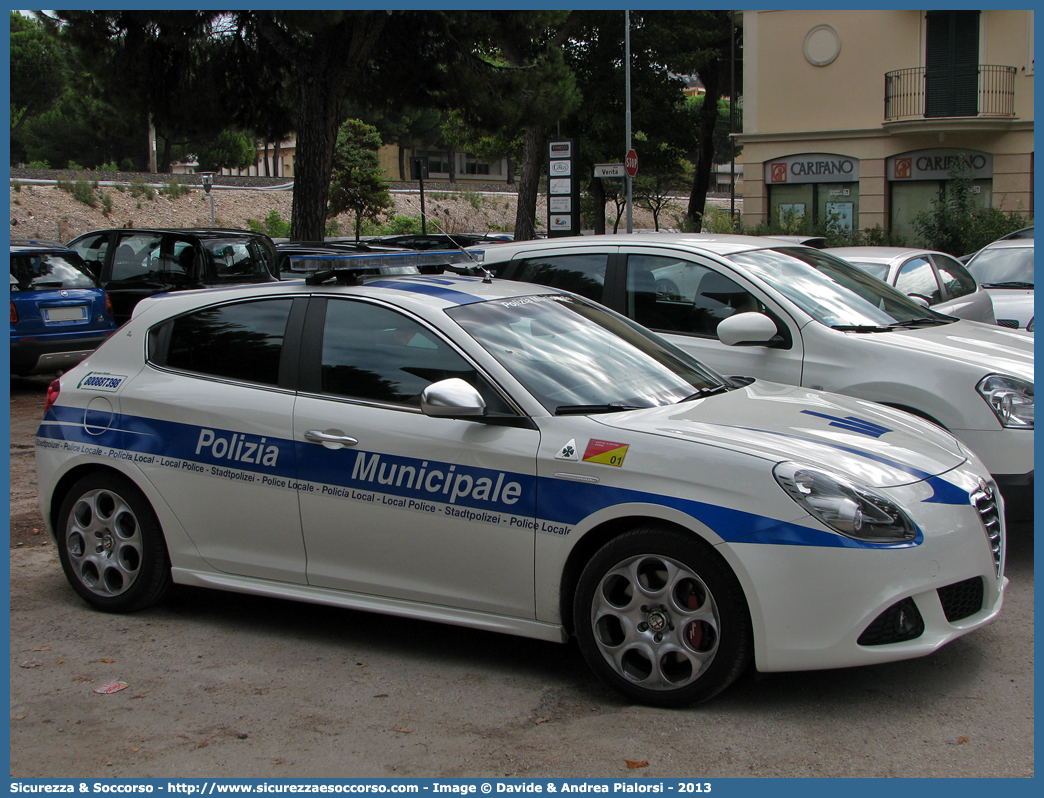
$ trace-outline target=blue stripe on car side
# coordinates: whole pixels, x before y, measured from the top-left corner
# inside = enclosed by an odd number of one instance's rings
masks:
[[[924,500],[924,502],[957,505],[969,503],[970,499],[967,492],[941,478],[917,468],[871,452],[806,436],[756,428],[735,426],[732,428],[790,438],[804,441],[850,453],[871,460],[882,463],[907,473],[928,484],[933,490],[933,496]]]
[[[917,545],[924,539],[919,530],[916,540],[905,544],[875,544],[858,541],[828,531],[689,499],[621,488],[585,484],[518,473],[355,450],[328,450],[320,445],[132,416],[114,416],[107,429],[85,427],[83,409],[53,407],[48,411],[37,433],[38,438],[82,447],[99,446],[114,450],[119,458],[133,460],[136,455],[176,458],[196,463],[349,488],[358,488],[392,495],[447,503],[453,495],[445,486],[460,476],[468,491],[452,499],[457,506],[533,517],[541,521],[575,525],[602,509],[622,504],[650,504],[674,508],[700,521],[727,542],[858,548],[875,548]],[[968,504],[968,494],[935,477],[937,495],[941,492],[954,504]],[[503,495],[494,500],[479,497],[479,481],[488,479],[486,496],[512,482],[519,486],[509,502]],[[422,468],[426,474],[439,473],[435,488],[420,486]],[[409,481],[396,476],[412,469]]]

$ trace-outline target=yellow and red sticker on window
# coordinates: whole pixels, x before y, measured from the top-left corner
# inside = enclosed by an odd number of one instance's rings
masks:
[[[621,467],[629,447],[628,444],[595,439],[590,439],[583,457],[584,461]]]

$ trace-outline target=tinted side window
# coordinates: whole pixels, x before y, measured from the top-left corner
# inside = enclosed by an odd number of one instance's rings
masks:
[[[267,273],[277,274],[276,266],[270,262],[269,254],[265,247],[254,239],[245,238],[241,239],[227,239],[215,241],[204,241],[204,246],[209,250],[213,269],[212,279],[217,283],[252,282],[265,279]]]
[[[320,388],[324,392],[362,400],[420,406],[420,393],[428,384],[452,377],[461,378],[476,386],[477,375],[474,369],[444,341],[423,326],[398,312],[366,303],[344,300],[331,300],[327,307],[323,338]]]
[[[597,302],[603,302],[605,278],[608,261],[608,254],[587,254],[583,255],[564,255],[520,260],[512,271],[511,279],[573,292]]]
[[[896,287],[905,294],[925,298],[931,305],[943,300],[932,266],[925,258],[918,257],[904,263],[900,270],[895,283]]]
[[[77,252],[85,262],[89,269],[98,279],[102,279],[102,270],[108,248],[109,236],[107,233],[89,236],[74,244],[69,247]]]
[[[173,322],[165,364],[169,367],[227,379],[273,385],[278,385],[280,357],[292,299],[277,299],[218,306],[204,309],[181,317]]]
[[[732,279],[701,264],[669,257],[638,255],[629,255],[627,270],[627,316],[650,329],[690,333],[714,338],[719,323],[730,316],[744,312],[768,312],[764,304]]]
[[[939,273],[939,278],[950,298],[954,298],[974,293],[977,289],[976,282],[964,265],[955,259],[942,255],[932,255]]]
[[[162,235],[149,233],[127,234],[120,237],[114,256],[109,282],[138,282],[147,281],[151,271],[162,271],[161,260]]]

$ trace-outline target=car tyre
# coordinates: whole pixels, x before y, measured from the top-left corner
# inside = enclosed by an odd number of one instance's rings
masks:
[[[660,706],[684,706],[708,700],[731,685],[749,665],[753,649],[752,628],[748,607],[740,583],[724,559],[708,543],[684,531],[643,526],[612,539],[594,554],[580,576],[573,604],[574,627],[582,653],[593,671],[612,688],[637,702]]]
[[[168,592],[172,584],[170,560],[160,525],[148,500],[128,479],[116,474],[98,472],[83,477],[74,484],[62,503],[56,525],[59,558],[67,578],[74,589],[86,602],[101,610],[118,613],[138,610],[160,601]]]

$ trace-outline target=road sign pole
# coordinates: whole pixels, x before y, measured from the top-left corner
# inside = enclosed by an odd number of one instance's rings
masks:
[[[625,97],[626,151],[630,152],[632,147],[631,136],[631,88],[630,30],[629,11],[625,9],[625,36],[624,40],[625,84]],[[632,176],[629,172],[625,178],[626,204],[626,231],[629,235],[633,231]]]

